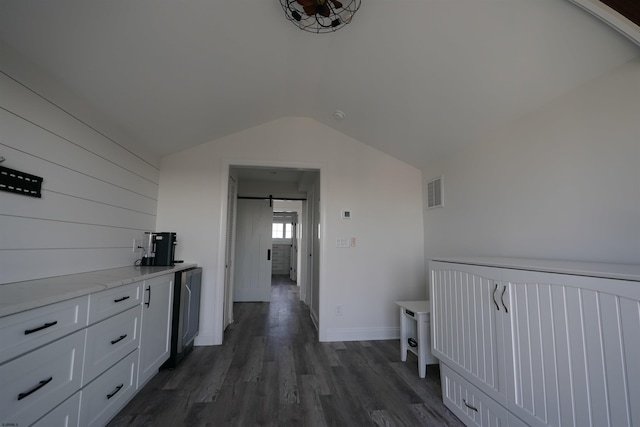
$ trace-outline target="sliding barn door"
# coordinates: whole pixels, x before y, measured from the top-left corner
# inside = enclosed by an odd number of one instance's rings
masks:
[[[271,274],[272,228],[273,210],[268,200],[238,199],[237,204],[237,221],[236,250],[234,274],[234,301],[243,302],[270,301],[271,285]]]

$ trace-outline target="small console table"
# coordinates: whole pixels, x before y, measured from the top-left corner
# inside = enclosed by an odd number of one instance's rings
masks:
[[[404,362],[407,358],[407,351],[410,351],[418,357],[418,366],[420,378],[425,378],[426,374],[426,365],[431,364],[437,364],[438,360],[431,353],[430,330],[430,313],[429,300],[424,301],[395,301],[400,309],[400,342],[401,360]]]

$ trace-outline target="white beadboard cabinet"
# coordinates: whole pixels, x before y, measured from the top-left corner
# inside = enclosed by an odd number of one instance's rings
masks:
[[[616,274],[616,266],[593,268],[587,264],[572,264],[571,268],[524,260],[494,261],[488,260],[462,261],[430,261],[431,318],[433,354],[442,361],[443,391],[444,402],[468,425],[529,425],[534,426],[561,425],[640,425],[640,274]],[[500,415],[482,416],[482,411]],[[497,404],[506,411],[506,417]]]

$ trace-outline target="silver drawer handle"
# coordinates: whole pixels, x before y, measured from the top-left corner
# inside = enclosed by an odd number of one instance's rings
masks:
[[[463,402],[466,407],[476,412],[478,412],[478,409],[475,407],[471,405],[470,406],[464,398],[463,401]]]

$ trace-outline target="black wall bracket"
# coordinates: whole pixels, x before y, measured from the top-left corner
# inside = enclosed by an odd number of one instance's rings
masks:
[[[41,189],[43,178],[1,166],[0,167],[0,191],[10,192],[38,198],[41,198]]]

